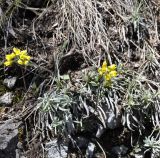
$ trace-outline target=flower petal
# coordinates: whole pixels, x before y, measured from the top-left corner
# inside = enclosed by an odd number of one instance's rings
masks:
[[[16,55],[20,55],[21,52],[20,49],[14,47],[13,50]]]
[[[111,78],[110,74],[106,74],[105,77],[105,78],[108,82]]]
[[[13,53],[6,55],[6,60],[8,60],[9,61],[14,59],[16,55]]]
[[[19,53],[22,55],[28,56],[27,55],[27,50],[24,50]]]
[[[25,55],[21,55],[19,56],[21,60],[25,60]]]
[[[108,65],[108,70],[111,71],[112,71],[116,70],[116,66],[117,65],[113,64],[109,66]]]
[[[102,67],[102,71],[104,74],[107,70],[107,67],[102,66],[104,67]]]
[[[28,65],[28,62],[30,61],[26,60],[24,61],[24,65]]]
[[[30,56],[26,55],[25,57],[28,61],[32,58]]]
[[[116,77],[117,75],[117,71],[112,71],[108,74],[112,77]]]
[[[103,66],[106,67],[107,66],[107,62],[108,61],[104,60],[102,66],[103,68]]]
[[[14,61],[7,61],[3,63],[5,64],[3,65],[7,66],[11,66],[13,62]]]
[[[20,59],[16,62],[20,65],[24,65],[24,62]]]
[[[10,56],[13,60],[16,56],[15,53],[11,53]]]
[[[10,55],[6,55],[5,57],[7,61],[8,59],[8,61],[12,59],[11,58]]]

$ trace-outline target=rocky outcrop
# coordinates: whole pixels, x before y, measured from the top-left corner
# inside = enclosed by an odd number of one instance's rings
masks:
[[[16,158],[16,151],[18,140],[18,128],[20,124],[21,123],[17,123],[13,121],[15,120],[8,120],[4,122],[0,122],[0,158]]]

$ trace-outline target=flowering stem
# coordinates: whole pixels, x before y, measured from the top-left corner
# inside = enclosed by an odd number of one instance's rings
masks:
[[[21,67],[22,75],[22,77],[24,85],[25,90],[27,90],[25,78],[24,71]]]

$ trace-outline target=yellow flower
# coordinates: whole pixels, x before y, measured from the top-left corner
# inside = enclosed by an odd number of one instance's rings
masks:
[[[20,65],[27,65],[29,61],[27,60],[22,60],[20,59],[16,62]]]
[[[19,58],[19,60],[17,62],[18,64],[23,65],[27,65],[31,58],[28,54],[27,56],[27,50],[22,50],[24,51],[20,51]]]
[[[13,53],[6,55],[6,61],[4,63],[5,66],[9,66],[12,65],[13,62],[16,62],[21,65],[27,65],[31,58],[28,54],[27,56],[27,50],[20,51],[22,50],[19,49],[14,47],[13,49]]]
[[[110,77],[113,78],[111,77],[116,77],[117,75],[117,71],[113,71],[109,72]]]
[[[107,70],[107,67],[102,65],[102,68],[101,69],[104,74]]]
[[[18,64],[23,65],[24,65],[24,63],[20,58],[17,62]]]
[[[103,75],[102,68],[98,68],[98,71],[101,77]]]
[[[104,77],[105,81],[104,81],[106,85],[108,84],[112,84],[110,83],[112,78],[117,76],[116,66],[117,65],[113,64],[109,66],[107,66],[107,64],[106,60],[105,60],[102,65],[102,67],[98,68],[99,75]]]
[[[110,72],[105,75],[105,79],[108,81],[112,79],[112,78],[117,76],[117,71],[112,71]]]
[[[21,55],[18,57],[22,60],[25,60],[25,55]]]
[[[107,81],[111,80],[111,78],[110,74],[106,74],[105,77],[105,78]]]
[[[116,66],[117,65],[113,64],[109,66],[108,65],[108,70],[111,71],[115,71],[116,70]]]
[[[13,53],[6,55],[6,60],[8,60],[9,61],[14,59],[16,55]]]
[[[104,74],[107,70],[107,64],[106,60],[105,60],[102,65],[101,72]]]
[[[22,54],[21,56],[20,54],[20,57],[18,61],[19,64],[22,65],[27,65],[30,60],[31,57],[27,55]]]
[[[3,65],[7,66],[11,66],[13,62],[14,61],[7,61],[3,63],[5,64]]]
[[[18,55],[17,56],[21,54],[21,53],[20,49],[14,47],[13,50],[13,52],[16,54],[14,55]]]
[[[107,61],[105,59],[102,65],[102,67],[107,67]]]
[[[30,56],[26,55],[22,55],[24,54],[20,55],[20,59],[23,60],[28,60],[29,61],[30,60]]]
[[[24,50],[20,52],[22,53],[20,54],[27,55],[27,50]]]
[[[30,56],[26,55],[25,59],[26,57],[26,61],[27,59],[28,61],[32,58]]]
[[[28,65],[28,62],[30,61],[26,60],[24,61],[24,65]]]

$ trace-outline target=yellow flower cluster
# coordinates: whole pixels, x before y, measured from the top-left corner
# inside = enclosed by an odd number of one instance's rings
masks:
[[[108,81],[109,81],[113,78],[117,76],[116,66],[117,65],[113,64],[109,66],[107,66],[107,62],[105,61],[104,61],[101,68],[98,69],[99,74],[100,76],[104,76],[105,80]]]
[[[28,54],[27,56],[27,50],[25,50],[21,51],[21,50],[17,48],[13,48],[13,52],[10,54],[6,55],[6,61],[4,63],[5,66],[10,66],[15,62],[16,62],[20,65],[27,65],[31,58]]]

